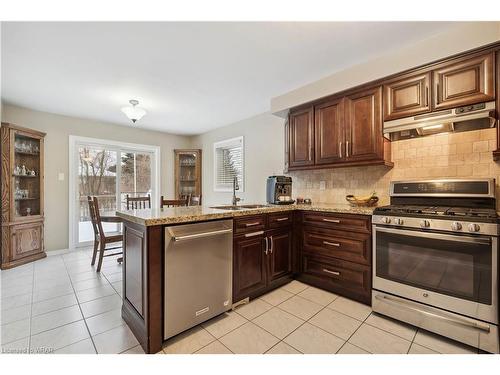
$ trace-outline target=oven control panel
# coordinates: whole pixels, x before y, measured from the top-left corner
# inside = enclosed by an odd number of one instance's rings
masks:
[[[399,217],[379,215],[372,215],[372,225],[381,225],[395,227],[413,228],[423,230],[428,230],[445,231],[463,233],[479,234],[496,236],[499,235],[499,225],[492,223],[476,223],[463,221],[459,221],[436,219],[425,219],[413,217]]]

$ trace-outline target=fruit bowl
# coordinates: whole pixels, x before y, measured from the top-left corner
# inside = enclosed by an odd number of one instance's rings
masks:
[[[375,192],[374,192],[370,195],[361,197],[357,197],[353,195],[348,195],[347,194],[346,199],[351,205],[356,206],[372,206],[376,204],[378,202],[379,198],[377,197]]]

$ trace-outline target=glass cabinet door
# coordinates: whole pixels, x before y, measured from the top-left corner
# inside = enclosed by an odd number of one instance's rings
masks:
[[[13,182],[14,220],[22,219],[23,217],[41,215],[41,196],[42,190],[40,181],[41,165],[41,148],[40,139],[28,136],[24,134],[15,133],[14,138],[14,143],[12,173]]]
[[[201,196],[201,165],[200,150],[176,150],[177,157],[176,158],[177,162],[176,169],[176,198],[188,198],[194,196]]]

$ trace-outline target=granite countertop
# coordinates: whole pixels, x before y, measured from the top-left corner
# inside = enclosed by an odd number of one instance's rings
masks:
[[[212,208],[208,206],[200,206],[178,207],[157,209],[124,210],[115,212],[117,216],[125,220],[145,226],[151,226],[193,222],[236,217],[250,215],[285,211],[302,210],[322,212],[345,213],[367,215],[372,215],[373,211],[375,207],[354,207],[347,204],[323,204],[301,205],[294,204],[292,205],[268,205],[265,207],[248,209],[232,210],[228,210]]]

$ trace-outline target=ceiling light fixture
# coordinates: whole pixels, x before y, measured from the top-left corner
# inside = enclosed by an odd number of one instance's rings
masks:
[[[137,106],[140,102],[136,100],[129,100],[130,106],[125,107],[121,108],[122,112],[134,123],[139,120],[146,114],[145,110]]]

